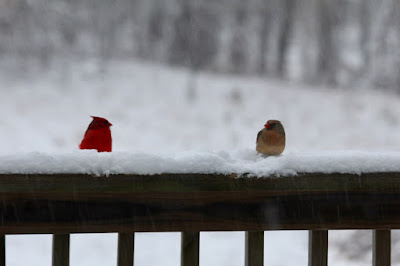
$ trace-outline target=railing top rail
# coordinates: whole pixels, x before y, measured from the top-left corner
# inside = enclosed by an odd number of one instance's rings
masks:
[[[290,177],[271,177],[259,178],[231,175],[195,174],[131,175],[96,176],[80,174],[29,175],[23,174],[0,174],[0,194],[2,201],[0,205],[1,233],[60,233],[83,232],[176,231],[247,231],[297,229],[400,229],[400,173],[394,172],[383,173],[347,174],[334,173],[330,174],[302,174]]]
[[[229,192],[245,192],[282,193],[337,192],[400,192],[400,172],[380,172],[376,173],[348,174],[344,173],[308,173],[291,176],[269,176],[263,177],[239,176],[233,173],[229,175],[219,174],[164,174],[150,175],[122,174],[106,176],[99,176],[88,174],[0,174],[0,192],[4,195],[16,193],[38,194],[43,193],[93,193],[102,192],[122,194],[127,193],[134,193],[166,192],[170,193],[195,192],[199,193],[212,191]]]

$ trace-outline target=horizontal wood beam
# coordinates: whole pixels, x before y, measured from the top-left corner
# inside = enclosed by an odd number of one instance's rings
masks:
[[[41,197],[42,195],[60,198],[74,196],[80,198],[100,196],[99,192],[106,196],[116,194],[121,196],[139,192],[151,193],[202,192],[216,191],[221,192],[246,192],[250,193],[259,192],[270,195],[289,194],[287,193],[308,194],[312,192],[400,192],[400,172],[383,172],[379,173],[348,174],[332,173],[328,174],[322,173],[300,174],[296,176],[284,177],[273,176],[260,178],[243,176],[239,177],[235,174],[228,175],[218,174],[171,174],[149,175],[121,175],[99,176],[84,174],[0,174],[0,192],[3,197],[8,197],[14,194],[22,194]]]
[[[204,174],[170,174],[146,176],[136,175],[93,176],[78,174],[48,175],[0,175],[0,195],[2,202],[0,206],[0,234],[44,233],[105,232],[148,232],[181,231],[191,232],[204,231],[256,231],[290,229],[305,230],[338,229],[400,229],[400,173],[374,173],[357,175],[345,174],[319,174],[315,173],[289,177],[277,177],[259,178]]]

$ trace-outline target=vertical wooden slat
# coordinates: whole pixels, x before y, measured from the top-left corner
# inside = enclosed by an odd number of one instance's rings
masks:
[[[245,235],[245,265],[248,266],[262,266],[264,262],[264,231],[257,231],[253,232],[246,232]]]
[[[5,241],[5,235],[0,235],[0,266],[5,266],[6,264]]]
[[[118,236],[118,246],[117,265],[120,266],[133,266],[134,262],[134,233],[119,233]]]
[[[391,231],[389,230],[374,230],[373,233],[373,266],[390,266],[391,264]]]
[[[200,232],[182,232],[181,235],[181,266],[198,266],[199,264],[199,248]]]
[[[52,266],[69,266],[69,260],[70,240],[70,235],[68,234],[53,234],[53,243]]]
[[[309,261],[308,265],[311,266],[327,266],[328,260],[328,230],[310,230],[309,233]]]

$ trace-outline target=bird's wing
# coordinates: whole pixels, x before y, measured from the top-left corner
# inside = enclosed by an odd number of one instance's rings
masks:
[[[259,131],[257,135],[256,142],[257,144],[260,136],[261,136],[262,132],[263,131]]]
[[[92,146],[94,140],[95,140],[97,136],[96,131],[95,131],[91,129],[87,129],[87,131],[86,131],[83,139],[80,145],[80,148],[88,148],[88,146]]]

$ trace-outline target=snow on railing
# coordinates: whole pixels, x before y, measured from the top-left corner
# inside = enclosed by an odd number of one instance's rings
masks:
[[[293,176],[299,173],[350,173],[354,174],[378,172],[395,172],[400,171],[400,152],[380,153],[348,151],[301,153],[290,153],[279,156],[264,157],[249,149],[233,151],[162,153],[155,154],[119,152],[105,153],[98,153],[92,150],[58,153],[41,153],[35,152],[10,155],[0,155],[0,174],[16,173],[27,174],[93,174],[98,175],[121,174],[136,174],[151,175],[165,173],[185,174],[189,173],[212,174],[226,174],[235,173],[239,175],[244,174],[261,177],[270,176]]]
[[[182,232],[181,265],[199,265],[199,237],[201,231],[246,231],[245,264],[253,266],[263,265],[264,231],[273,230],[309,230],[309,265],[327,265],[328,243],[328,229],[373,229],[373,265],[390,265],[390,229],[400,229],[400,155],[396,153],[382,154],[362,153],[290,154],[278,157],[263,158],[250,151],[241,153],[192,153],[173,155],[159,155],[116,153],[102,154],[86,152],[53,155],[36,153],[10,156],[0,156],[0,190],[2,202],[0,206],[0,265],[5,265],[5,234],[53,234],[53,265],[61,266],[69,265],[69,241],[71,233],[85,233],[118,232],[118,265],[133,265],[134,247],[134,232]]]

